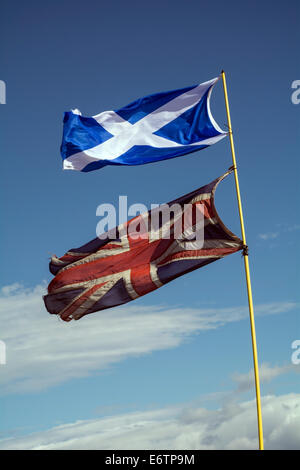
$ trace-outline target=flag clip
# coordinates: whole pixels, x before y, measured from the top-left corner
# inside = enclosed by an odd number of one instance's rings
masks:
[[[243,249],[242,254],[244,256],[248,256],[249,252],[249,250],[248,245],[243,245]]]
[[[233,171],[237,168],[235,165],[233,165],[229,167],[228,170],[228,171],[232,172]]]

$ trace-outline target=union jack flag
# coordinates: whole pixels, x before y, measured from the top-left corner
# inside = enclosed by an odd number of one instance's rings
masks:
[[[49,313],[59,315],[64,321],[77,320],[90,313],[126,303],[152,291],[180,276],[242,249],[243,245],[242,241],[226,228],[219,217],[214,204],[214,196],[217,185],[229,173],[229,171],[209,184],[165,205],[169,207],[181,207],[183,216],[191,206],[194,210],[188,218],[188,225],[180,219],[178,231],[178,211],[173,211],[169,221],[159,221],[158,230],[154,231],[149,228],[156,212],[155,208],[119,226],[113,231],[107,232],[106,237],[97,238],[79,248],[69,250],[61,259],[53,256],[50,263],[50,272],[55,275],[48,287],[48,294],[44,296],[45,305]],[[200,244],[197,240],[197,230],[200,230],[196,222],[197,211],[203,214],[202,230],[203,238]],[[129,230],[133,222],[135,227],[144,227],[138,234]],[[169,230],[164,230],[167,223]],[[193,234],[191,239],[191,229]]]

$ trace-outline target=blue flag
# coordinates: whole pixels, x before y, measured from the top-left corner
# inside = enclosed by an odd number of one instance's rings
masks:
[[[149,163],[176,157],[200,150],[217,142],[227,135],[216,123],[210,111],[210,97],[213,87],[219,78],[215,78],[202,84],[181,89],[154,94],[141,98],[126,106],[116,111],[105,111],[92,117],[83,117],[78,109],[65,113],[63,137],[61,148],[64,169],[87,172],[95,170],[107,165],[136,165]]]

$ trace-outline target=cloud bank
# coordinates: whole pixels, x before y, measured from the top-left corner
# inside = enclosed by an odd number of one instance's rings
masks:
[[[210,450],[250,450],[258,448],[256,414],[254,401],[249,401],[238,404],[231,402],[216,410],[209,410],[189,405],[176,406],[150,411],[138,412],[91,420],[81,421],[57,426],[51,429],[15,439],[8,439],[0,441],[0,449],[65,450],[99,450],[133,449]],[[300,394],[289,394],[282,396],[268,396],[262,398],[265,449],[300,449]]]
[[[131,357],[147,354],[153,351],[177,347],[192,336],[204,330],[218,328],[227,323],[238,321],[248,317],[248,310],[246,306],[220,309],[173,308],[169,306],[143,306],[131,304],[91,315],[77,322],[65,323],[56,317],[48,314],[45,310],[42,299],[45,288],[44,284],[31,289],[25,289],[17,283],[2,288],[0,298],[1,322],[1,340],[6,342],[7,364],[1,367],[1,393],[16,393],[38,391],[53,386],[71,379],[88,376],[94,372],[103,370],[116,363]],[[292,310],[297,304],[290,302],[256,305],[256,315],[263,315],[283,313]]]

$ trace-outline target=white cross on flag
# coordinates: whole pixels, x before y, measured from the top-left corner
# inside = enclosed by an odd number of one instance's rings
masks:
[[[91,117],[85,117],[77,110],[65,113],[63,137],[61,148],[64,169],[76,170],[85,172],[92,171],[107,165],[135,165],[149,163],[176,157],[200,150],[217,142],[228,134],[220,128],[212,116],[210,108],[210,98],[213,87],[220,77],[218,77],[202,84],[172,91],[153,94],[139,99],[132,103],[116,111],[106,111]]]

